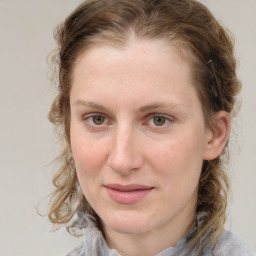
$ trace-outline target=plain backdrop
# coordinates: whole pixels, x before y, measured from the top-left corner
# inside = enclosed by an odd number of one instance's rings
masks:
[[[50,232],[51,227],[46,217],[40,217],[36,212],[36,206],[52,190],[51,179],[54,167],[50,164],[57,153],[58,147],[53,133],[53,129],[47,119],[47,114],[55,92],[50,85],[49,76],[50,72],[46,62],[47,55],[55,46],[53,35],[53,29],[82,1],[76,0],[0,0],[0,256],[59,256],[67,253],[82,240],[71,237],[64,228],[56,232]],[[213,12],[220,22],[230,29],[236,38],[236,55],[239,60],[238,72],[243,84],[241,113],[236,120],[234,139],[232,141],[232,164],[230,170],[232,174],[233,190],[233,198],[229,206],[229,219],[226,227],[237,233],[256,251],[256,238],[255,234],[256,222],[256,116],[255,87],[256,75],[256,0],[201,0]]]

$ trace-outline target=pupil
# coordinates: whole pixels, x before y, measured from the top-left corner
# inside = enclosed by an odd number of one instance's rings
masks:
[[[93,118],[93,122],[97,125],[99,125],[103,123],[105,119],[104,117],[100,116],[94,116]]]
[[[164,125],[165,121],[165,118],[163,117],[155,117],[154,120],[154,124],[158,126]]]

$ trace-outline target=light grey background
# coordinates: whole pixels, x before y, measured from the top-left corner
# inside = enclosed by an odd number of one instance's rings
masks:
[[[69,235],[64,228],[54,233],[49,232],[51,226],[46,218],[40,217],[36,212],[37,203],[45,197],[51,190],[51,178],[54,169],[50,163],[56,155],[58,147],[53,134],[53,130],[47,119],[47,113],[55,91],[50,88],[49,71],[46,62],[47,54],[56,46],[52,35],[53,28],[63,20],[81,1],[77,0],[0,0],[0,256],[51,256],[64,255],[81,241]],[[256,47],[256,0],[200,0],[205,3],[221,22],[227,26],[232,31],[236,38],[236,54],[240,61],[239,68],[239,75],[243,83],[243,91],[241,95],[243,100],[241,113],[237,120],[235,140],[233,140],[232,160],[233,200],[230,204],[230,215],[227,227],[239,234],[256,252],[256,207],[255,203],[256,189],[256,105],[255,101],[256,89]],[[239,142],[240,150],[237,145]]]

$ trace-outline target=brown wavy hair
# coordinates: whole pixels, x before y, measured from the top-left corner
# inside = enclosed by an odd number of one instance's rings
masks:
[[[53,183],[56,189],[51,195],[48,217],[53,224],[69,224],[71,219],[75,221],[70,225],[79,229],[76,213],[79,211],[86,212],[94,216],[96,224],[101,228],[99,218],[87,202],[80,189],[72,157],[70,145],[70,104],[69,100],[71,85],[72,73],[76,60],[81,53],[96,45],[110,44],[118,47],[126,44],[132,31],[137,38],[145,40],[161,39],[178,48],[191,64],[193,75],[193,82],[203,107],[205,122],[210,128],[214,129],[214,113],[223,110],[234,114],[235,97],[240,89],[240,83],[236,74],[236,61],[234,57],[233,38],[217,21],[211,13],[205,6],[194,0],[88,0],[81,4],[55,31],[55,36],[58,46],[52,60],[55,65],[55,75],[57,73],[58,91],[49,113],[49,119],[58,129],[58,133],[63,144],[63,151],[57,159],[59,164],[58,170],[53,178]],[[226,217],[226,212],[229,184],[228,176],[223,168],[228,154],[226,145],[221,155],[214,160],[204,161],[199,184],[197,212],[202,212],[206,214],[203,222],[189,241],[188,245],[202,253],[207,244],[214,244],[222,233]]]

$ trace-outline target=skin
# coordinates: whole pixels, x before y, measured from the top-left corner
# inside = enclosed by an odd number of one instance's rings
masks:
[[[116,48],[108,46],[98,46],[90,49],[79,56],[74,67],[72,85],[70,96],[71,116],[71,126],[70,130],[71,146],[80,185],[87,200],[102,220],[104,230],[107,242],[110,248],[114,248],[122,255],[154,255],[168,247],[176,245],[177,241],[187,233],[195,217],[198,184],[203,161],[215,158],[221,153],[228,137],[230,122],[229,114],[223,111],[216,114],[216,128],[212,130],[208,129],[205,123],[201,104],[192,81],[191,68],[189,62],[180,56],[177,49],[160,40],[143,41],[133,38],[123,48]],[[153,187],[152,191],[136,203],[126,204],[116,202],[107,193],[105,185],[110,183],[115,183],[123,185],[132,184],[138,184]]]

